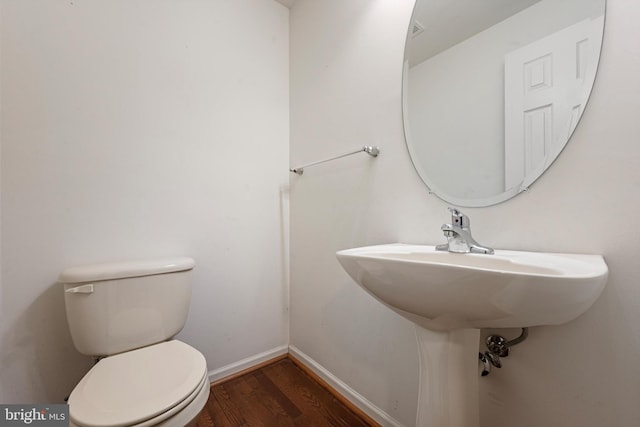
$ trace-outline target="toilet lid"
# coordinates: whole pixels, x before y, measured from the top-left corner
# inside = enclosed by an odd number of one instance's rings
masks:
[[[157,416],[169,410],[187,398],[199,385],[206,374],[206,361],[201,353],[183,342],[173,340],[102,359],[84,377],[72,392],[68,402],[72,420],[79,425],[90,427],[102,427],[129,426]]]

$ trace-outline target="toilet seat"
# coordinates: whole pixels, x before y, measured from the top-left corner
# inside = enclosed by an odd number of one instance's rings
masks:
[[[199,351],[180,341],[173,340],[104,358],[91,369],[74,389],[69,399],[70,418],[74,424],[87,427],[115,427],[156,425],[174,416],[196,399],[201,400],[204,393],[208,396],[208,377],[205,359]]]
[[[159,416],[135,425],[127,427],[146,427],[150,426],[161,427],[176,427],[195,426],[200,413],[205,406],[210,393],[210,386],[207,375],[203,379],[202,387],[196,390],[195,396],[192,401],[188,402],[191,396],[184,401],[184,408],[182,404]],[[70,420],[70,427],[84,427]]]

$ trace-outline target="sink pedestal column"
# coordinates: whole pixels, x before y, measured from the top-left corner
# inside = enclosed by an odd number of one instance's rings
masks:
[[[478,364],[478,346],[480,334],[480,329],[458,329],[447,332],[432,331],[415,324],[416,334],[420,356],[420,374],[418,404],[416,427],[479,427]]]

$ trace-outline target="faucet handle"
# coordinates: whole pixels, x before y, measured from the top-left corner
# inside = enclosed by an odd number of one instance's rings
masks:
[[[470,221],[468,217],[456,208],[448,207],[448,208],[451,213],[451,220],[453,225],[463,228],[468,228],[470,225]]]

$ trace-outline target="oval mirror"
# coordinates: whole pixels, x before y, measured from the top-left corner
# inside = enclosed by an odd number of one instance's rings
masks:
[[[487,206],[504,201],[527,189],[549,166],[563,149],[580,119],[594,82],[603,36],[605,0],[417,0],[406,42],[403,87],[403,114],[406,141],[415,168],[431,192],[448,202],[460,206]]]

